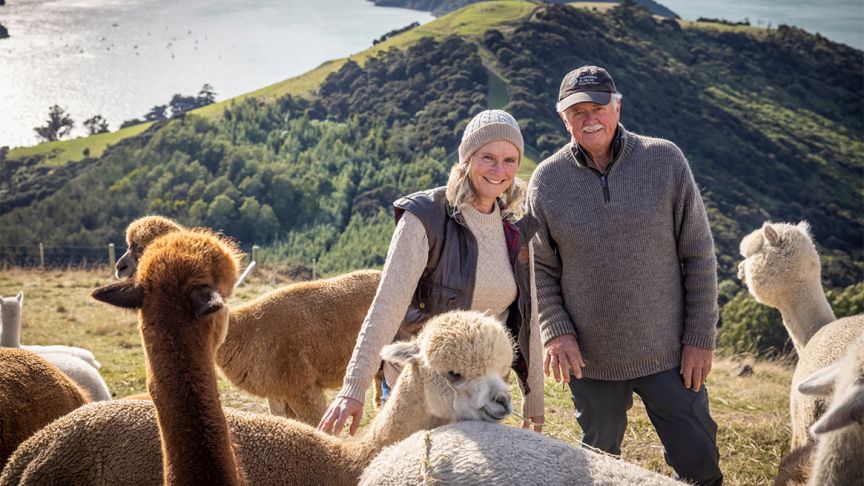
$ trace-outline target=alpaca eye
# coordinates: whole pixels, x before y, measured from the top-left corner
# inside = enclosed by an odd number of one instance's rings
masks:
[[[448,371],[446,374],[446,379],[452,383],[456,383],[462,380],[462,376],[460,373],[453,371]]]

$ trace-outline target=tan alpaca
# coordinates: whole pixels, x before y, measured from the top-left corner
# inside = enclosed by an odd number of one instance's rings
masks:
[[[227,324],[228,310],[221,305],[236,277],[236,260],[232,249],[219,249],[221,243],[210,234],[178,232],[161,237],[146,250],[135,280],[95,290],[96,298],[124,307],[139,307],[139,321],[148,361],[148,386],[156,408],[157,428],[151,403],[131,400],[91,405],[56,422],[20,446],[0,478],[0,484],[157,484],[163,480],[158,436],[163,440],[166,480],[180,484],[250,483],[255,484],[356,484],[363,469],[382,448],[415,432],[460,420],[499,420],[511,412],[509,389],[504,380],[513,358],[512,342],[501,324],[494,318],[468,311],[445,314],[431,320],[415,341],[396,343],[384,348],[384,358],[402,364],[403,373],[390,398],[359,439],[344,441],[316,431],[313,427],[284,418],[221,410],[212,359]],[[68,452],[84,447],[93,452],[87,455]]]
[[[324,390],[340,387],[361,326],[379,284],[381,272],[376,270],[361,270],[337,277],[290,285],[273,291],[231,310],[227,337],[216,355],[216,362],[232,384],[251,394],[267,398],[271,413],[297,419],[312,425],[317,424],[326,410],[327,402]],[[158,216],[147,216],[133,221],[126,230],[129,249],[117,263],[117,276],[124,277],[134,275],[143,250],[157,237],[171,232],[182,231],[183,227],[171,220]],[[376,404],[380,404],[380,380],[375,392]]]
[[[822,396],[831,396],[828,409],[811,428],[810,432],[816,438],[816,442],[795,450],[785,458],[774,484],[779,485],[843,486],[864,484],[864,400],[864,334],[848,347],[847,355],[829,366],[815,372],[801,382],[798,388],[801,393]]]
[[[55,366],[43,358],[32,352],[15,348],[0,348],[0,471],[19,445],[32,435],[54,420],[87,403],[86,394],[69,378]]]
[[[780,310],[785,325],[792,339],[799,357],[793,377],[790,395],[790,411],[792,426],[792,449],[805,446],[810,439],[808,429],[825,410],[825,400],[818,397],[802,396],[797,389],[798,384],[810,374],[832,363],[845,354],[847,347],[864,329],[864,316],[858,315],[837,320],[828,303],[821,285],[821,268],[818,254],[811,238],[809,225],[805,221],[796,225],[781,223],[767,223],[743,239],[740,246],[741,255],[746,259],[739,264],[739,275],[757,301]]]
[[[140,259],[146,247],[155,239],[170,232],[184,230],[182,226],[170,219],[155,215],[138,218],[129,225],[126,232],[127,251],[119,258],[115,265],[115,273],[117,278],[127,278],[135,274]]]

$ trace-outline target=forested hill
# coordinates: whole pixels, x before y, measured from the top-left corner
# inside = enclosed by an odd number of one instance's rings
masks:
[[[568,141],[554,108],[559,81],[568,70],[587,63],[607,66],[624,96],[622,122],[632,131],[673,140],[687,154],[708,207],[724,280],[734,277],[738,240],[765,220],[810,221],[824,257],[823,274],[829,287],[843,287],[864,280],[862,269],[864,222],[862,207],[864,65],[862,52],[788,26],[774,30],[707,27],[669,19],[659,21],[641,7],[620,7],[601,13],[564,6],[540,6],[519,21],[476,35],[444,36],[457,17],[490,19],[525,2],[479,3],[423,26],[439,38],[414,40],[361,63],[348,61],[322,81],[314,97],[287,96],[271,102],[251,97],[226,106],[219,116],[205,118],[191,115],[154,126],[109,148],[104,154],[57,169],[48,168],[37,158],[1,162],[2,179],[28,182],[29,197],[15,199],[15,188],[0,191],[0,252],[14,246],[122,243],[124,225],[137,216],[158,212],[187,224],[216,227],[239,239],[243,245],[262,244],[266,257],[308,264],[315,257],[323,274],[382,264],[393,225],[389,205],[398,195],[443,183],[463,128],[473,114],[489,106],[502,106],[518,117],[528,144],[544,157]]]
[[[454,11],[467,5],[486,0],[372,0],[376,5],[381,6],[399,7],[432,12],[435,16],[442,15]],[[635,4],[640,5],[648,9],[652,14],[672,18],[678,18],[678,15],[666,7],[652,0],[630,0]],[[586,6],[595,7],[599,4],[617,4],[619,0],[596,0],[592,2],[576,2],[586,4]],[[545,3],[560,4],[575,3],[568,0],[549,0]]]

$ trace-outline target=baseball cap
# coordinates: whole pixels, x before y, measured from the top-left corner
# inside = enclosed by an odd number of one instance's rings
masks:
[[[559,114],[574,104],[582,102],[590,102],[605,105],[610,102],[612,94],[617,93],[617,89],[611,76],[605,69],[595,66],[583,66],[569,72],[562,80],[556,107]]]

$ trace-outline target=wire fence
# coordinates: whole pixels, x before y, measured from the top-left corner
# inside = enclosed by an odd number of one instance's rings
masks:
[[[106,267],[113,270],[117,259],[128,249],[124,246],[117,246],[113,243],[109,243],[102,246],[56,246],[40,243],[30,246],[14,246],[0,245],[0,268],[18,267],[22,268],[65,269],[71,268],[89,270]],[[256,245],[252,245],[243,249],[249,255],[250,261],[255,261],[260,269],[260,248]],[[315,263],[313,259],[312,273],[315,278]]]
[[[103,246],[56,246],[40,243],[30,246],[10,246],[0,245],[0,266],[7,267],[42,268],[48,269],[61,268],[71,268],[92,269],[98,267],[113,267],[117,257],[126,251],[126,246],[118,247],[113,244],[107,244]]]

